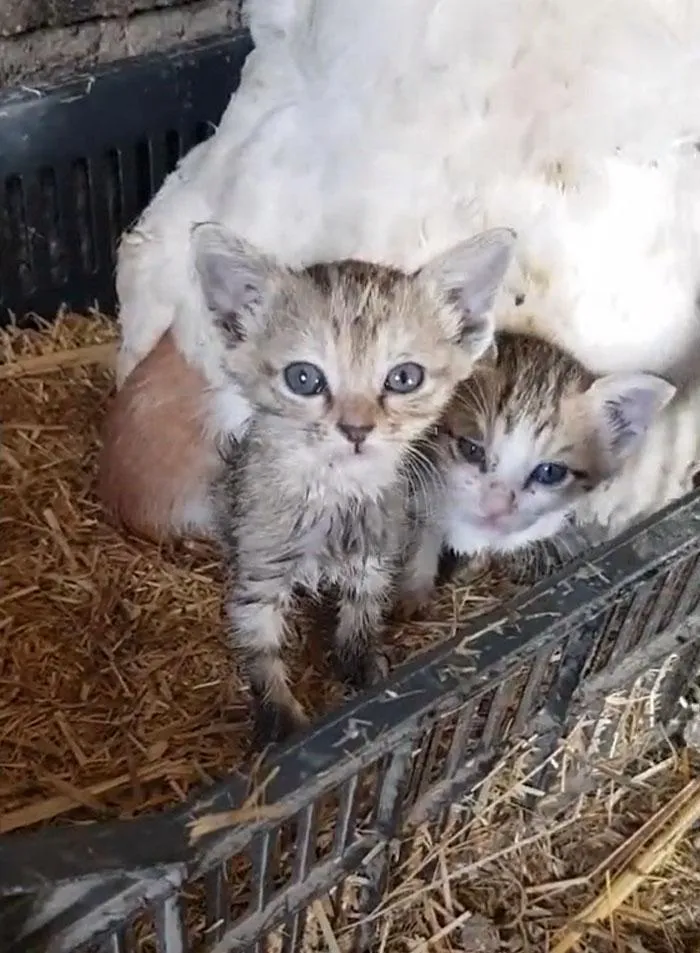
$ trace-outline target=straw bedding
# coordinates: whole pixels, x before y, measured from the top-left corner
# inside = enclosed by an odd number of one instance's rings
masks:
[[[106,318],[65,315],[41,332],[9,330],[0,334],[0,418],[4,424],[0,452],[0,694],[0,833],[36,825],[130,816],[176,803],[197,787],[239,766],[246,754],[247,700],[222,634],[220,572],[215,551],[200,544],[160,550],[139,540],[125,539],[103,522],[93,491],[95,458],[102,415],[112,386],[113,324]],[[545,822],[542,810],[523,806],[523,793],[536,789],[537,778],[524,779],[517,751],[490,779],[468,824],[463,808],[455,809],[448,831],[434,844],[427,830],[417,829],[403,849],[378,921],[378,951],[523,950],[564,952],[576,948],[565,924],[598,896],[600,905],[589,916],[599,919],[578,949],[640,953],[700,951],[700,861],[691,822],[700,818],[700,792],[693,761],[668,749],[648,751],[641,737],[619,765],[598,768],[602,787]],[[445,588],[426,619],[392,629],[387,639],[393,664],[453,632],[457,620],[489,608],[508,594],[509,583],[488,574],[468,586],[459,581]],[[298,623],[302,639],[291,660],[296,693],[312,712],[322,710],[341,699],[321,647],[302,617]],[[308,949],[346,949],[348,937],[331,931],[323,900],[313,906],[307,925]],[[647,823],[650,836],[630,840]]]
[[[222,634],[220,570],[215,550],[198,543],[161,550],[140,540],[124,538],[103,521],[94,493],[94,468],[102,415],[112,387],[114,325],[107,318],[66,315],[41,332],[8,330],[0,339],[0,417],[3,428],[0,468],[0,535],[0,682],[7,704],[0,706],[0,833],[40,822],[131,815],[183,799],[192,788],[241,765],[248,737],[246,697]],[[447,589],[429,617],[389,632],[390,654],[394,663],[452,631],[456,618],[492,606],[498,595],[485,580],[479,587]],[[296,694],[313,711],[321,711],[342,698],[317,639],[305,639],[304,620],[299,620],[302,648],[290,654]]]
[[[642,737],[624,757],[613,762],[587,765],[586,777],[597,782],[593,793],[572,800],[562,797],[539,798],[536,776],[522,772],[522,750],[506,757],[469,801],[453,809],[446,831],[435,841],[424,827],[407,838],[387,894],[376,914],[377,932],[376,950],[451,953],[568,953],[573,950],[598,953],[696,953],[700,948],[700,838],[693,832],[700,818],[699,762],[669,749],[649,748]],[[319,903],[314,909],[318,932],[325,917]],[[568,760],[565,747],[556,755],[560,768]],[[342,950],[344,937],[340,930],[336,942]]]

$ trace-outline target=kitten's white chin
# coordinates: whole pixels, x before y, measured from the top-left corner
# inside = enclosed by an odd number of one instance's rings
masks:
[[[397,477],[400,454],[383,449],[374,448],[370,446],[357,453],[351,448],[335,452],[327,458],[318,475],[319,483],[341,495],[375,497],[394,483]]]
[[[454,518],[450,513],[445,525],[445,543],[458,554],[472,556],[485,551],[493,553],[508,553],[516,551],[534,543],[554,536],[565,524],[565,513],[550,513],[540,517],[530,524],[513,528],[496,526],[476,516]]]

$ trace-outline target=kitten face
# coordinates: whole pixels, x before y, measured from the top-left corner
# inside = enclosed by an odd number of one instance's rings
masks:
[[[541,341],[520,335],[503,334],[497,337],[497,360],[478,369],[472,379],[462,384],[444,417],[440,438],[446,466],[447,500],[445,515],[447,542],[459,552],[510,551],[557,533],[583,497],[620,472],[625,462],[638,448],[654,418],[673,395],[675,389],[666,382],[649,374],[615,375],[594,380],[582,366],[557,349]]]
[[[351,262],[317,265],[297,274],[281,268],[213,225],[198,228],[196,261],[205,296],[226,342],[225,366],[257,412],[257,431],[273,437],[289,467],[345,490],[369,491],[392,481],[412,442],[437,422],[458,381],[468,376],[476,360],[493,338],[489,308],[510,258],[511,233],[502,229],[488,241],[465,243],[412,277],[384,267]]]
[[[279,424],[280,437],[298,467],[334,471],[338,480],[361,481],[393,473],[406,446],[437,420],[457,381],[471,371],[472,359],[469,350],[455,346],[435,307],[405,278],[376,269],[340,265],[286,278],[272,302],[268,322],[241,347],[227,352],[227,369],[242,381],[245,394],[271,425]]]

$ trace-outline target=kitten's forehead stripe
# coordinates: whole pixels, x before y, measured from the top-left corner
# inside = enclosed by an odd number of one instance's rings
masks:
[[[311,278],[318,291],[331,300],[336,299],[343,304],[342,311],[347,322],[347,313],[352,314],[355,322],[361,321],[364,334],[375,337],[382,326],[387,312],[406,288],[410,278],[398,269],[354,260],[348,260],[330,264],[314,264],[301,273]],[[335,334],[340,334],[342,321],[340,314],[332,310],[331,317]]]
[[[305,272],[325,295],[339,289],[364,294],[368,287],[374,289],[379,295],[391,295],[397,286],[408,281],[408,276],[399,270],[384,266],[352,260],[329,264],[317,264],[309,267]]]
[[[522,335],[504,333],[497,335],[497,367],[503,372],[491,385],[499,388],[494,401],[495,416],[502,418],[508,433],[512,431],[524,413],[533,420],[534,437],[541,436],[547,428],[554,431],[561,422],[561,399],[570,394],[579,393],[588,387],[593,379],[579,364],[557,349],[540,340]]]
[[[497,471],[516,482],[535,464],[539,455],[563,458],[563,462],[582,471],[588,477],[593,463],[590,457],[590,444],[576,435],[582,432],[568,400],[588,389],[594,378],[583,367],[560,350],[539,339],[503,331],[496,338],[497,349],[495,365],[489,361],[477,368],[473,377],[462,384],[458,396],[449,409],[445,424],[453,439],[466,436],[475,439],[481,431],[486,448],[488,471]]]

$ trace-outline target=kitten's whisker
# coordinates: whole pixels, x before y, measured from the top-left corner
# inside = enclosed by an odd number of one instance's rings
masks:
[[[480,418],[485,421],[490,419],[491,415],[488,411],[488,405],[489,401],[484,393],[482,384],[480,382],[474,386],[470,387],[469,392],[465,394],[458,390],[453,397],[455,403],[459,404],[469,417]]]
[[[408,455],[420,461],[425,465],[426,469],[437,477],[442,477],[442,473],[435,458],[430,456],[431,450],[434,454],[434,448],[432,444],[411,444],[408,448]]]
[[[435,462],[428,457],[426,453],[416,446],[412,446],[408,450],[406,461],[407,476],[412,484],[413,495],[420,499],[425,517],[433,517],[435,513],[436,495],[442,485],[442,474]]]
[[[443,476],[438,464],[417,447],[408,447],[407,459],[418,464],[424,468],[424,474],[442,485],[443,480]]]
[[[441,474],[436,464],[422,456],[420,453],[409,451],[406,456],[405,463],[406,467],[411,469],[414,474],[419,474],[427,480],[436,485],[441,485]]]
[[[421,514],[425,517],[431,517],[435,514],[433,510],[434,504],[434,495],[431,491],[423,474],[418,470],[411,470],[410,475],[412,477],[411,484],[411,490],[413,498],[421,502]]]

